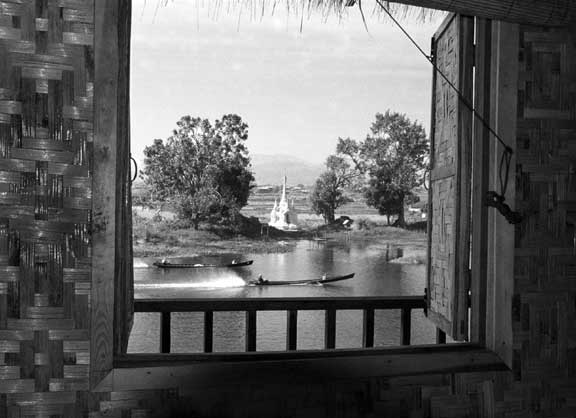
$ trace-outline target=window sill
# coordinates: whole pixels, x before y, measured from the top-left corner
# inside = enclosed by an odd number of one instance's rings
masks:
[[[343,349],[311,351],[190,354],[128,354],[116,359],[114,368],[95,388],[95,392],[159,389],[182,387],[186,388],[249,383],[271,383],[281,381],[294,383],[341,379],[427,375],[432,373],[437,375],[468,372],[509,370],[496,353],[476,344],[456,343],[452,344],[368,349]]]

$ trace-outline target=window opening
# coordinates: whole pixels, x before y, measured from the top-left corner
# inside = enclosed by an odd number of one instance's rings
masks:
[[[221,257],[216,261],[212,258],[204,256],[202,257],[196,257],[192,260],[174,260],[174,257],[164,256],[155,256],[156,269],[150,269],[161,276],[154,279],[156,283],[138,283],[138,276],[139,272],[136,268],[136,286],[143,285],[148,286],[143,294],[150,295],[154,295],[154,289],[158,289],[162,287],[162,280],[172,277],[176,277],[172,272],[177,269],[167,269],[168,265],[177,263],[179,261],[191,267],[218,266],[225,266],[229,267],[239,261],[238,258],[243,254],[234,254],[230,255],[226,255],[229,259],[225,260]],[[238,339],[237,344],[243,345],[248,351],[252,351],[255,346],[253,339],[257,339],[258,332],[252,328],[252,324],[260,324],[265,315],[265,311],[262,315],[259,309],[267,310],[265,305],[258,307],[257,312],[253,312],[254,306],[250,307],[245,304],[246,311],[239,313],[236,319],[230,319],[229,325],[236,328],[240,327],[245,329],[244,339]],[[424,306],[418,301],[411,305],[406,305],[397,311],[397,316],[392,316],[390,320],[385,322],[392,323],[394,328],[401,330],[400,342],[410,341],[410,324],[416,324],[419,328],[422,321],[426,321],[423,317]],[[357,326],[361,326],[372,333],[372,337],[362,336],[364,340],[368,340],[369,346],[374,344],[378,345],[378,341],[374,342],[374,335],[379,335],[382,333],[378,329],[378,320],[375,325],[374,317],[379,318],[383,315],[387,314],[386,310],[390,309],[387,302],[377,301],[373,307],[366,303],[362,311],[361,318],[357,318]],[[319,304],[321,314],[320,322],[323,328],[314,326],[308,331],[297,332],[296,335],[300,336],[309,332],[315,333],[322,332],[327,335],[324,342],[326,347],[332,347],[334,343],[336,334],[341,332],[334,324],[334,319],[339,316],[346,317],[349,315],[335,315],[336,311],[331,306]],[[204,325],[199,325],[202,332],[197,335],[204,335],[204,348],[208,347],[213,348],[213,338],[219,331],[215,328],[219,326],[214,318],[220,315],[214,315],[214,312],[226,311],[228,309],[233,310],[238,307],[231,302],[221,302],[230,306],[221,306],[217,309],[209,309],[207,306],[204,312]],[[173,318],[166,311],[157,304],[157,309],[162,312],[157,318],[159,331],[163,335],[160,339],[164,348],[170,350],[171,345],[170,332],[165,331],[168,329],[173,331],[182,326],[181,317]],[[241,273],[239,276],[229,275],[225,277],[219,277],[218,273],[208,272],[203,277],[205,280],[199,284],[205,285],[208,282],[223,289],[230,288],[237,286],[239,287],[257,278],[244,277]],[[293,300],[289,304],[283,307],[287,317],[286,333],[290,334],[291,325],[290,321],[298,321],[298,315],[293,312],[300,312],[297,304],[301,301]],[[325,230],[310,238],[307,250],[307,253],[316,246],[329,246],[331,238]],[[146,229],[143,236],[135,236],[136,245],[138,240],[151,241],[163,239],[157,235],[163,231],[156,231],[151,228]],[[170,293],[171,297],[182,296],[184,292],[178,292],[178,288],[182,289],[183,285],[192,288],[199,283],[167,282],[171,285],[174,285]],[[264,224],[260,226],[260,239],[267,243],[273,238],[270,233],[271,227]],[[139,302],[137,298],[136,303],[136,311],[145,311],[153,305],[154,301]],[[183,311],[199,312],[200,307],[191,305],[190,303],[182,302],[179,308]],[[286,176],[284,176],[284,183],[277,194],[280,201],[286,196]],[[162,208],[153,210],[151,218],[161,219],[164,215]],[[283,256],[286,260],[287,265],[297,265],[298,261],[287,256]],[[398,251],[393,245],[388,244],[386,250],[386,254],[394,253]],[[145,326],[140,328],[136,327],[135,331],[138,329],[145,334],[149,331],[149,327]],[[291,213],[284,214],[283,220],[292,219]],[[342,219],[342,223],[355,220],[347,216]],[[136,223],[142,221],[139,214],[135,215]],[[153,265],[150,259],[142,263],[148,266]],[[344,241],[348,240],[348,246],[350,246],[350,233],[348,233]],[[319,272],[318,275],[322,279],[327,272]],[[250,268],[252,272],[257,265],[256,261]],[[295,344],[287,341],[286,346],[291,347]],[[412,318],[412,310],[419,312]],[[355,223],[366,222],[361,219],[357,219]],[[185,114],[189,111],[183,108],[181,113]],[[177,226],[177,222],[175,219],[171,226]],[[175,122],[181,115],[174,115]],[[134,187],[139,187],[138,182],[134,182]],[[291,187],[289,192],[294,192],[295,187]],[[299,321],[297,329],[303,325]],[[434,333],[433,329],[429,333],[432,337]],[[348,301],[344,301],[344,306],[347,306]],[[362,133],[356,135],[361,138]],[[279,187],[272,184],[270,187]],[[280,309],[276,306],[273,310]],[[142,164],[140,164],[142,172],[143,171]],[[167,235],[170,231],[164,231]],[[179,240],[179,237],[171,239]],[[173,157],[177,158],[180,156],[176,155]],[[302,27],[302,20],[299,25]],[[357,164],[358,161],[351,161]],[[338,311],[343,308],[338,307]],[[237,321],[239,325],[234,325]],[[207,334],[212,334],[211,338]],[[427,342],[433,342],[432,339]],[[334,257],[333,253],[330,257]]]

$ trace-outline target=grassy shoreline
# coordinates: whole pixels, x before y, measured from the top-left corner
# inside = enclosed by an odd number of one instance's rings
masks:
[[[268,237],[260,235],[259,231],[248,236],[244,235],[224,236],[211,231],[200,229],[178,228],[174,222],[164,221],[155,221],[135,216],[134,223],[134,257],[188,257],[227,254],[256,254],[279,253],[292,251],[300,240],[311,240],[315,237],[328,238],[379,247],[384,251],[390,245],[406,247],[410,248],[414,260],[406,261],[422,263],[426,252],[426,233],[419,231],[414,231],[373,223],[366,225],[361,229],[344,230],[336,228],[321,226],[297,232],[283,232],[274,230]]]

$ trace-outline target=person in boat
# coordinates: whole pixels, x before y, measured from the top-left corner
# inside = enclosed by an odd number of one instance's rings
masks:
[[[265,284],[269,281],[268,280],[264,280],[262,274],[259,274],[257,281],[258,285]]]
[[[233,265],[237,264],[237,262],[234,258],[231,262],[232,266]]]
[[[168,264],[168,262],[166,258],[164,258],[161,260],[161,264],[164,265]]]

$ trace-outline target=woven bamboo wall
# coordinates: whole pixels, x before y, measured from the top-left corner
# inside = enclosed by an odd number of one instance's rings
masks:
[[[75,408],[83,402],[77,391],[88,389],[90,333],[91,253],[90,231],[91,215],[91,167],[93,131],[93,0],[5,0],[0,3],[0,416],[78,416]]]
[[[530,401],[541,404],[539,408],[552,411],[570,406],[571,415],[576,413],[576,172],[576,32],[560,31],[545,31],[524,27],[521,31],[518,132],[517,137],[517,206],[527,219],[516,228],[515,289],[513,309],[515,374],[524,382],[530,382],[533,392]]]

